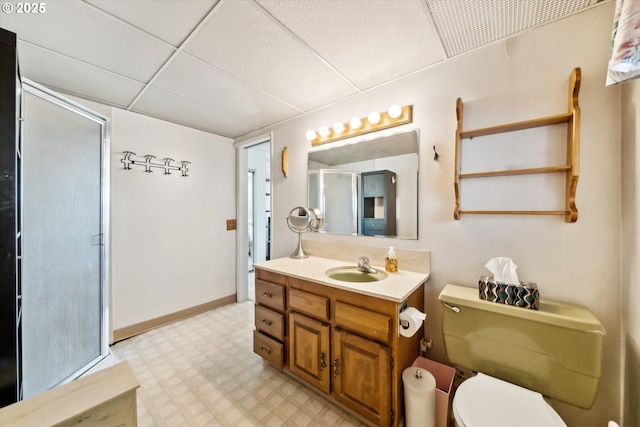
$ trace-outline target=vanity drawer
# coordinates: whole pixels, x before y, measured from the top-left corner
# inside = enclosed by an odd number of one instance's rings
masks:
[[[386,230],[386,223],[385,219],[364,218],[363,222],[364,224],[364,229],[366,234],[384,233]]]
[[[392,318],[386,315],[367,310],[344,302],[336,301],[335,306],[335,325],[367,337],[386,343],[390,342],[391,332],[392,330],[391,325]]]
[[[272,363],[281,369],[283,368],[284,362],[283,344],[257,331],[253,331],[253,351],[266,360]]]
[[[273,308],[280,311],[284,311],[285,307],[285,287],[281,285],[264,281],[260,279],[255,279],[256,297],[256,302],[261,305]]]
[[[317,319],[325,321],[329,321],[329,298],[293,288],[290,288],[289,293],[289,309],[295,312],[306,314]]]
[[[255,325],[256,329],[265,333],[277,339],[282,340],[284,339],[284,316],[267,308],[257,305],[255,307]]]
[[[259,279],[270,282],[282,285],[285,285],[286,281],[286,276],[276,273],[258,268],[255,269],[256,278]]]

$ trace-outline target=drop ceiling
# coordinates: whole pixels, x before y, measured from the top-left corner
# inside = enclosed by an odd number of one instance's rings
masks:
[[[0,27],[18,34],[20,68],[23,76],[58,91],[231,138],[236,138],[307,113],[476,48],[589,7],[598,0],[199,0],[48,0],[43,14],[0,13]]]

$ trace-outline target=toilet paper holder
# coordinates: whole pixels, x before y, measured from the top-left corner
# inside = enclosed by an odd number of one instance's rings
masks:
[[[409,307],[406,302],[399,306],[398,312],[398,323],[399,325],[397,329],[398,336],[403,335],[401,336],[409,337],[413,336],[421,327],[427,315],[414,307]]]
[[[399,323],[402,328],[404,329],[408,329],[409,325],[409,323],[407,320],[403,319],[399,319]],[[405,302],[401,304],[398,309],[398,314],[402,313],[407,307],[408,306],[407,302]]]

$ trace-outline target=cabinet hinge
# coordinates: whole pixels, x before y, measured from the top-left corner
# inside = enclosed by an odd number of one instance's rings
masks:
[[[392,426],[395,420],[395,415],[393,410],[391,410],[390,413],[390,423]]]
[[[392,355],[390,358],[390,370],[393,371],[394,367],[394,359]]]

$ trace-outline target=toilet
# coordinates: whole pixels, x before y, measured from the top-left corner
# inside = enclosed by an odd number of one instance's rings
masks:
[[[600,377],[602,341],[605,331],[604,327],[587,308],[570,304],[541,300],[538,311],[482,300],[477,289],[447,284],[438,297],[442,306],[442,327],[446,353],[452,365],[478,373],[460,384],[454,396],[452,410],[456,425],[460,427],[505,427],[510,426],[529,427],[566,427],[565,423],[546,400],[548,396],[585,409],[592,407]]]

